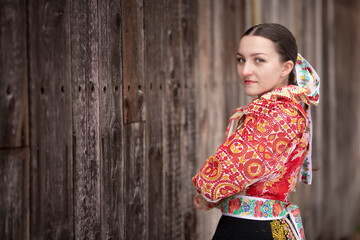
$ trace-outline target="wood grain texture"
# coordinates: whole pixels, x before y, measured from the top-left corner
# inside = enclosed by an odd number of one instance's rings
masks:
[[[143,0],[122,0],[123,39],[123,59],[124,57],[123,66],[123,84],[124,124],[143,121],[144,120],[145,108],[144,90],[145,86],[144,79],[144,31],[143,20],[144,22],[143,4]]]
[[[164,94],[164,52],[163,43],[166,33],[164,20],[163,1],[157,1],[157,5],[148,1],[144,1],[144,29],[144,62],[145,72],[144,76],[146,100],[145,98],[146,115],[145,130],[146,135],[145,144],[145,151],[148,169],[147,188],[148,215],[149,229],[148,235],[149,239],[164,239],[165,228],[166,218],[165,220],[164,198],[165,192],[163,187],[165,174],[164,173],[163,142],[163,114],[164,110],[163,105],[165,103]]]
[[[147,239],[149,226],[147,219],[147,208],[148,206],[146,202],[146,169],[144,147],[145,142],[144,129],[144,123],[133,123],[125,125],[124,132],[125,139],[127,140],[124,146],[125,169],[126,175],[125,188],[125,192],[124,196],[125,200],[125,212],[126,220],[124,225],[125,231],[125,239]]]
[[[214,132],[213,125],[211,125],[215,120],[211,119],[214,115],[214,111],[216,111],[211,104],[213,103],[211,100],[214,88],[213,84],[214,72],[214,36],[215,32],[214,23],[214,13],[215,9],[214,5],[214,1],[198,1],[198,20],[197,39],[199,48],[196,51],[196,90],[197,94],[196,105],[196,115],[197,113],[196,124],[197,133],[196,140],[197,150],[196,167],[196,171],[198,171],[208,157],[215,151],[217,146],[213,146],[214,140],[212,133]],[[219,212],[215,211],[203,212],[205,211],[196,211],[197,232],[197,239],[211,239],[217,225],[220,216]],[[217,136],[222,133],[222,137],[224,137],[224,133],[222,128],[221,132],[216,132]]]
[[[239,42],[242,35],[245,30],[245,6],[244,1],[238,1],[234,0],[232,1],[226,1],[224,4],[224,12],[225,10],[224,18],[222,21],[224,32],[223,38],[228,40],[224,42],[224,55],[223,59],[224,65],[224,78],[225,92],[224,96],[225,102],[225,112],[224,121],[226,126],[227,118],[231,116],[233,110],[238,107],[246,104],[245,99],[246,96],[241,86],[240,80],[237,74],[237,70],[236,53],[238,50]]]
[[[25,240],[30,239],[29,216],[30,218],[29,209],[29,192],[30,188],[29,181],[29,162],[30,158],[29,153],[29,148],[19,148],[15,149],[0,150],[0,216],[1,214],[0,223],[0,233],[1,239],[6,240],[24,239]]]
[[[73,202],[72,153],[71,111],[70,44],[70,6],[64,1],[38,1],[28,2],[28,18],[29,74],[30,130],[31,175],[31,239],[71,239],[73,235]]]
[[[72,89],[73,133],[74,183],[74,228],[75,238],[90,239],[99,239],[101,233],[100,214],[100,145],[101,147],[99,128],[99,92],[101,91],[99,85],[99,31],[98,6],[97,1],[77,1],[72,3],[71,16],[72,23],[71,28],[71,57]]]
[[[1,53],[0,60],[0,217],[0,238],[5,240],[16,239],[30,239],[30,163],[29,138],[29,123],[28,82],[26,38],[26,8],[25,1],[9,2],[2,1],[0,4],[0,49]]]
[[[359,109],[360,98],[358,93],[360,86],[358,79],[360,58],[359,54],[360,50],[360,41],[358,32],[360,20],[359,14],[360,10],[360,6],[359,2],[354,0],[345,2],[334,0],[334,26],[336,32],[341,32],[341,34],[336,34],[334,39],[335,49],[335,57],[334,64],[336,73],[335,76],[336,116],[338,117],[335,124],[336,138],[335,137],[337,152],[336,163],[332,166],[336,168],[336,182],[334,182],[336,191],[331,197],[337,200],[336,204],[340,204],[346,202],[346,210],[338,209],[335,214],[338,215],[333,219],[335,227],[335,236],[339,237],[349,235],[353,233],[360,221],[359,192],[358,184],[360,183],[358,171],[360,159],[359,151],[360,141],[360,133],[358,125],[360,121],[360,107]],[[339,161],[341,161],[341,167],[339,167]]]
[[[180,47],[181,43],[180,34],[180,0],[169,0],[164,2],[164,12],[166,13],[164,19],[166,35],[163,40],[164,54],[165,77],[164,90],[164,105],[163,128],[163,157],[165,175],[164,178],[165,202],[165,230],[164,239],[182,239],[183,220],[180,197],[181,191],[181,161],[180,136],[181,110],[183,106],[182,92],[184,84],[180,70]]]
[[[26,40],[26,10],[25,1],[18,1],[14,2],[0,2],[0,48],[1,52],[0,59],[0,124],[1,128],[0,135],[0,148],[11,148],[28,146],[29,142],[28,129],[28,92],[27,63]]]
[[[113,1],[103,1],[99,6],[99,109],[100,151],[101,197],[101,220],[101,239],[124,239],[125,211],[124,197],[125,193],[124,188],[125,173],[124,168],[124,151],[122,103],[122,44],[121,40],[122,32],[121,27],[122,16],[121,3]]]
[[[197,153],[196,138],[196,88],[195,65],[196,57],[195,57],[197,46],[197,21],[198,5],[196,2],[189,0],[182,0],[180,8],[180,30],[181,28],[180,35],[181,42],[180,49],[180,75],[183,80],[183,89],[182,94],[183,104],[181,112],[180,146],[181,162],[181,190],[180,201],[181,201],[183,220],[182,239],[196,239],[196,210],[193,204],[194,190],[192,182],[192,178],[195,174],[196,170],[196,157]]]

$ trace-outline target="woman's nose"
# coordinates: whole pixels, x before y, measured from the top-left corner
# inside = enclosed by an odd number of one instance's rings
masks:
[[[243,66],[242,71],[243,72],[241,72],[243,76],[250,76],[252,73],[252,68],[251,64],[247,63],[246,62]]]

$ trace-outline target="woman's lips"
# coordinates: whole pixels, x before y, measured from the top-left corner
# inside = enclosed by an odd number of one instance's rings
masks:
[[[245,80],[244,83],[247,84],[252,84],[257,83],[255,81],[249,80]]]

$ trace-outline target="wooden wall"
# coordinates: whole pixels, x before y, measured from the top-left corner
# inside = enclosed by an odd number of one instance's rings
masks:
[[[224,140],[224,130],[232,110],[250,101],[243,92],[236,74],[236,52],[242,32],[251,25],[263,22],[279,22],[291,29],[296,36],[300,51],[318,71],[322,79],[321,105],[314,109],[315,134],[313,160],[320,170],[314,173],[314,183],[310,186],[299,184],[290,199],[300,205],[308,239],[340,239],[351,235],[360,221],[360,174],[360,147],[359,70],[359,19],[360,6],[358,1],[322,0],[225,0],[162,0],[78,1],[16,0],[0,2],[0,216],[0,239],[210,239],[220,216],[218,211],[203,212],[195,210],[192,201],[195,191],[191,183],[191,178],[207,158]]]
[[[29,224],[30,212],[29,204],[30,188],[30,160],[29,137],[29,112],[28,89],[28,70],[26,32],[26,16],[25,1],[9,2],[0,1],[0,6],[0,115],[0,224],[0,238],[5,239],[29,239],[29,232],[30,228]]]

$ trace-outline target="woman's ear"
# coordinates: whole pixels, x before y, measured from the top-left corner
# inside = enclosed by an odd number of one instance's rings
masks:
[[[294,63],[290,60],[289,60],[284,63],[283,64],[283,68],[282,77],[285,77],[289,75],[292,70],[294,66]]]

